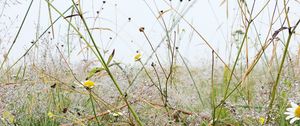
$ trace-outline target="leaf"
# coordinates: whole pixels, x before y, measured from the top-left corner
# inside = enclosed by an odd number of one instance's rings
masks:
[[[92,77],[97,73],[102,71],[105,70],[103,67],[96,67],[92,68],[88,74],[88,77],[87,75],[86,80],[88,80]]]
[[[86,80],[88,80],[92,77],[97,73],[101,72],[102,71],[106,69],[102,67],[95,67],[93,68],[92,68],[88,74],[88,77],[87,75]],[[121,63],[111,63],[113,64],[109,64],[108,67],[109,67],[120,64]],[[114,53],[113,55],[114,52],[113,52],[111,57],[113,57]]]
[[[109,57],[107,63],[107,65],[109,65],[113,58],[115,53],[115,49],[113,49],[113,51]]]

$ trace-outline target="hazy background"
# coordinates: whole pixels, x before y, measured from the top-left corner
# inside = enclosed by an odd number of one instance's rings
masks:
[[[234,56],[236,53],[237,47],[242,39],[242,35],[238,36],[233,34],[238,30],[244,31],[245,27],[242,23],[241,17],[241,12],[238,8],[237,1],[229,1],[228,5],[221,0],[184,0],[181,2],[178,0],[167,1],[161,0],[107,0],[104,4],[102,0],[81,0],[84,13],[84,17],[87,17],[89,28],[102,28],[107,30],[92,30],[94,36],[98,45],[103,51],[108,50],[107,56],[114,48],[116,51],[115,60],[120,61],[127,64],[134,63],[133,57],[137,50],[143,53],[143,57],[147,57],[151,53],[151,49],[143,34],[138,31],[139,27],[145,27],[145,32],[155,48],[165,35],[165,33],[161,18],[157,18],[160,10],[168,11],[163,16],[169,30],[173,21],[180,18],[174,11],[170,10],[170,5],[182,14],[187,11],[184,15],[185,19],[207,40],[226,62],[234,60],[228,58],[230,50]],[[50,24],[47,3],[43,0],[35,0],[14,47],[9,55],[9,59],[10,63],[14,63],[16,59],[23,55],[26,50],[30,47],[32,41],[36,39]],[[3,54],[5,54],[12,43],[31,0],[22,0],[17,1],[11,0],[1,0],[0,5],[0,44],[1,62],[3,59]],[[177,36],[176,43],[184,57],[192,64],[196,66],[207,63],[211,58],[211,51],[201,38],[199,37],[187,23],[182,20],[172,31],[177,31]],[[259,39],[263,44],[270,24],[270,19],[275,5],[275,1],[271,1],[263,12],[258,16],[249,32],[249,54],[250,58],[254,56],[259,46]],[[61,19],[54,25],[54,38],[51,30],[40,39],[37,45],[43,47],[52,48],[52,55],[57,54],[56,45],[66,45],[67,37],[67,24],[65,20]],[[73,35],[71,39],[71,53],[70,58],[73,63],[86,59],[92,59],[92,54],[86,55],[86,45],[79,41],[78,35]],[[291,24],[294,25],[297,20],[300,16],[299,2],[295,0],[289,0]],[[62,12],[72,5],[70,0],[56,0],[52,3]],[[299,34],[296,34],[291,43],[291,53],[297,53],[299,42]],[[257,3],[252,14],[256,15],[267,1],[256,1]],[[158,53],[162,57],[166,57],[167,51],[166,41],[160,47]],[[283,20],[279,17],[274,24],[271,34],[280,28]],[[59,16],[52,8],[51,12],[54,20]],[[72,22],[83,26],[78,17]],[[278,16],[283,7],[280,5],[275,16]],[[67,53],[67,45],[60,48]],[[272,48],[268,48],[267,54],[271,54]],[[41,53],[44,51],[36,49],[35,53]],[[285,36],[282,31],[280,34],[284,39]],[[160,58],[166,63],[168,59]],[[252,6],[252,1],[249,1],[249,6]],[[260,35],[258,38],[255,29]],[[65,16],[71,15],[69,11]],[[83,30],[84,26],[78,29]],[[175,35],[171,35],[172,40]],[[281,51],[281,48],[276,51]],[[228,16],[226,12],[228,9]],[[75,34],[75,32],[70,33]]]

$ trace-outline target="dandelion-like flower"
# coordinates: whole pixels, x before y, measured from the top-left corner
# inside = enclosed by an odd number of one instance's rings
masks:
[[[83,85],[85,87],[90,89],[94,87],[95,83],[92,81],[88,80],[84,82]]]
[[[260,117],[259,119],[259,123],[262,125],[264,125],[265,121],[265,118],[264,117]]]
[[[55,115],[51,112],[47,112],[49,113],[47,114],[49,118],[51,118]]]
[[[287,115],[286,120],[292,119],[290,121],[290,124],[292,124],[296,121],[300,119],[300,106],[293,102],[291,102],[291,108],[287,108],[287,112],[283,113]]]
[[[137,53],[134,58],[135,61],[139,61],[140,60],[142,55],[140,54],[142,53]]]

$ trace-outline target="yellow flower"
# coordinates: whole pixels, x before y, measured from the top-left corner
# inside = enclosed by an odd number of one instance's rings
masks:
[[[137,53],[134,58],[135,61],[139,61],[140,60],[142,55],[140,54],[142,53]]]
[[[83,86],[91,89],[92,88],[94,87],[95,83],[92,81],[88,80],[84,82]]]
[[[8,111],[4,111],[2,114],[2,117],[8,121],[10,123],[14,123],[15,119],[15,116],[9,112]]]
[[[49,118],[51,118],[55,115],[51,112],[47,112],[49,113],[47,114]]]
[[[295,121],[300,120],[300,106],[293,102],[291,102],[291,108],[287,108],[287,112],[283,113],[287,115],[286,120],[292,119],[290,121],[290,124],[293,124]]]
[[[264,125],[265,119],[264,117],[260,117],[259,120],[260,124],[263,125]]]

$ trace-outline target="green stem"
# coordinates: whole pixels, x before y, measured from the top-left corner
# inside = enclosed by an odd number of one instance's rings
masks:
[[[95,108],[93,101],[93,97],[91,91],[91,89],[88,89],[89,93],[92,106],[94,115],[96,119],[97,123],[98,126],[100,126],[99,120],[98,120]]]
[[[112,80],[117,89],[119,93],[123,98],[127,105],[129,110],[133,115],[138,124],[141,126],[143,125],[140,120],[138,116],[132,108],[130,104],[128,103],[127,99],[121,89],[119,85],[110,71],[110,70],[107,65],[103,57],[100,52],[96,43],[89,29],[85,20],[85,19],[82,14],[79,10],[74,1],[75,0],[72,0],[73,3],[78,12],[79,15],[81,19],[82,20],[87,32],[98,54],[98,59],[101,63]]]
[[[97,45],[91,33],[83,16],[81,10],[80,12],[77,6],[74,1],[75,0],[72,0],[73,4],[78,12],[78,14],[80,17],[92,42],[96,50],[96,53],[95,51],[89,43],[83,36],[80,32],[69,20],[65,19],[77,33],[81,36],[84,41],[92,51],[100,62],[105,69],[109,76],[113,82],[119,93],[127,105],[130,112],[131,112],[135,119],[138,124],[138,125],[143,126],[143,125],[135,111],[132,108],[130,104],[125,96],[116,80],[112,74],[105,61],[99,50]],[[46,0],[45,0],[60,16],[64,16],[59,10]]]
[[[33,2],[33,0],[31,0],[31,2],[29,6],[23,19],[20,27],[18,30],[18,31],[13,41],[13,42],[8,51],[7,54],[6,59],[5,57],[2,63],[1,62],[0,71],[2,69],[4,64],[8,57],[8,56],[10,53],[12,49],[15,44],[18,37],[25,22],[25,18],[26,19],[28,14]]]
[[[286,57],[288,50],[288,49],[292,35],[294,30],[292,32],[289,28],[289,34],[286,45],[285,46],[285,47],[283,55],[279,68],[276,79],[275,83],[272,89],[271,95],[271,99],[268,107],[269,109],[268,115],[267,122],[269,121],[270,116],[269,116],[272,109],[273,104],[275,99],[275,94],[276,96],[278,86],[280,79],[282,68],[283,68]]]
[[[227,83],[225,90],[225,92],[223,100],[224,100],[227,95],[231,81],[234,74],[234,71],[238,61],[240,55],[244,44],[247,38],[248,33],[250,26],[250,25],[252,21],[251,19],[247,26],[244,37],[243,38],[242,42],[238,51],[238,53],[235,60],[233,67],[231,70],[230,76]]]

